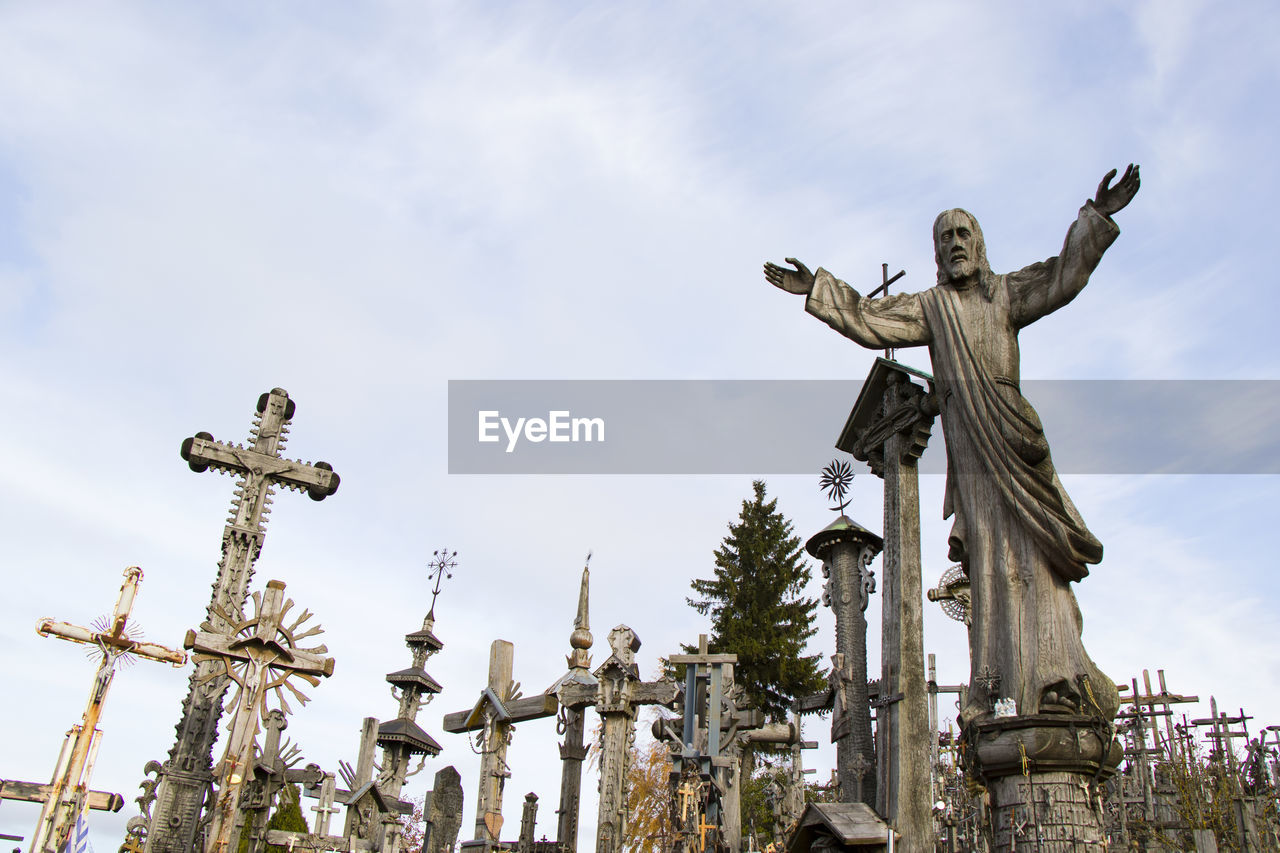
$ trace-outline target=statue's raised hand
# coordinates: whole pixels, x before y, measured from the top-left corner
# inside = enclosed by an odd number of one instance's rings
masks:
[[[814,274],[798,259],[787,257],[786,262],[793,265],[796,269],[788,269],[769,262],[765,262],[764,269],[765,277],[772,284],[789,293],[808,295],[812,290],[815,279]]]
[[[1115,186],[1108,186],[1117,173],[1116,169],[1110,170],[1099,184],[1093,206],[1104,215],[1110,216],[1127,206],[1136,194],[1140,186],[1139,166],[1130,163],[1124,174]]]

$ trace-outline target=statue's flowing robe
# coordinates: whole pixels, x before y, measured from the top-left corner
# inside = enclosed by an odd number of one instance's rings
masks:
[[[947,479],[943,518],[955,517],[949,540],[949,558],[960,562],[971,581],[970,685],[961,725],[990,713],[991,701],[979,676],[999,675],[998,698],[1014,698],[1018,713],[1069,712],[1096,714],[1110,720],[1120,704],[1115,686],[1090,659],[1081,642],[1081,614],[1069,584],[1088,575],[1087,565],[1101,561],[1102,546],[1086,527],[1055,472],[1038,416],[1019,390],[1018,330],[1069,302],[1081,289],[1120,229],[1088,202],[1068,232],[1061,254],[1008,275],[984,274],[981,282],[961,289],[947,282],[919,293],[867,300],[820,268],[805,309],[844,335],[869,348],[929,346],[947,451]]]

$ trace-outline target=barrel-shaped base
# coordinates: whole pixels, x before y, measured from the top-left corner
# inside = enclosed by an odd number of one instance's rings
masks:
[[[1104,817],[1099,784],[1113,773],[1123,754],[1110,726],[1088,717],[1071,715],[1030,715],[1015,717],[991,718],[973,723],[965,732],[970,773],[988,790],[991,800],[992,850],[997,852],[1035,849],[1041,853],[1101,849],[1105,846]]]

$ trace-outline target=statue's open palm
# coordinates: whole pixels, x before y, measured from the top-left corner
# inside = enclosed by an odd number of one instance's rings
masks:
[[[1136,194],[1140,186],[1139,166],[1130,163],[1124,174],[1115,186],[1110,186],[1111,181],[1117,173],[1116,169],[1110,170],[1099,184],[1093,206],[1103,214],[1110,216],[1127,206]]]
[[[814,274],[802,263],[796,259],[788,257],[785,261],[796,268],[790,269],[769,262],[764,265],[765,278],[772,284],[789,293],[806,295],[811,292],[815,278]]]

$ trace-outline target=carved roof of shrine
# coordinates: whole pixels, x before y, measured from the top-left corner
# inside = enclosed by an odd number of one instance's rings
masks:
[[[807,805],[787,848],[788,853],[804,850],[809,850],[815,835],[833,836],[842,845],[868,850],[882,850],[886,848],[890,828],[867,804],[856,802],[852,803],[811,803]]]
[[[443,643],[434,634],[430,629],[424,628],[424,629],[414,632],[405,635],[406,642],[411,645],[426,645],[437,651],[443,648]]]
[[[878,554],[883,547],[883,539],[847,516],[841,515],[825,528],[808,540],[805,547],[807,552],[816,559],[823,559],[821,552],[829,545],[838,541],[857,540],[871,545]]]
[[[421,668],[417,667],[410,667],[405,669],[390,673],[386,677],[386,681],[394,685],[401,686],[414,685],[429,693],[435,694],[442,692],[442,686]]]
[[[427,754],[433,757],[439,754],[443,747],[412,720],[402,718],[380,724],[377,740],[378,745],[385,747],[398,744],[407,745],[412,754]]]
[[[886,358],[877,358],[862,387],[855,403],[836,443],[838,449],[853,454],[856,436],[863,432],[879,415],[879,408],[891,375],[896,373],[910,382],[913,378],[921,380],[930,388],[934,381],[931,374]]]

